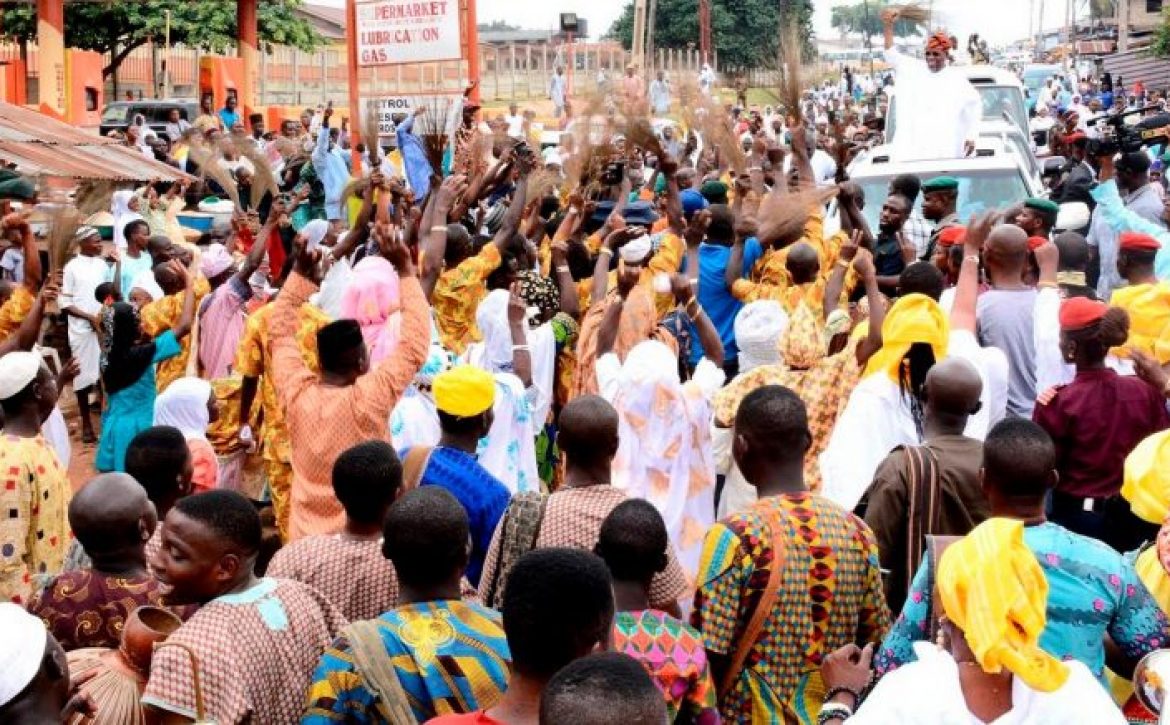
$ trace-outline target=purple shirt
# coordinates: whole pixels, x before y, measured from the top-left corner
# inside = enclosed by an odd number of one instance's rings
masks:
[[[228,376],[246,323],[245,305],[252,295],[251,286],[234,274],[230,279],[213,292],[204,302],[199,315],[199,358],[205,379],[214,379]]]
[[[1117,494],[1122,486],[1124,460],[1137,444],[1150,435],[1170,426],[1163,396],[1153,387],[1136,377],[1122,376],[1105,367],[1099,370],[1079,371],[1072,382],[1060,388],[1055,397],[1048,405],[1037,404],[1033,412],[1033,420],[1047,431],[1054,440],[1057,456],[1056,464],[1060,479],[1056,489],[1072,496],[1107,498]]]

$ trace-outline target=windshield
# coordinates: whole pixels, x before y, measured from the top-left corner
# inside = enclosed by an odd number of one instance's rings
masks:
[[[118,123],[126,121],[126,115],[128,106],[125,104],[108,104],[103,112],[101,118],[101,123]]]
[[[1005,209],[1030,195],[1027,185],[1018,170],[954,172],[948,174],[959,180],[958,215],[964,225],[972,214],[977,214],[993,209]],[[865,205],[863,212],[872,230],[876,233],[881,208],[888,194],[889,183],[892,176],[852,178],[864,191]],[[916,210],[921,211],[921,194],[915,205]]]
[[[1028,115],[1021,92],[1018,87],[1004,86],[977,86],[976,88],[980,95],[982,103],[982,120],[1003,120],[1005,115],[1023,131],[1028,131]]]

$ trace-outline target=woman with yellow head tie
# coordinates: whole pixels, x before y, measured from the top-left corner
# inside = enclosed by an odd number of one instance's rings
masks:
[[[834,694],[823,707],[821,723],[965,725],[971,723],[1050,725],[1089,723],[1096,725],[1122,725],[1126,721],[1087,667],[1077,660],[1062,662],[1040,648],[1039,637],[1046,624],[1048,583],[1034,553],[1024,544],[1022,521],[993,517],[945,550],[938,565],[936,585],[941,606],[938,641],[916,643],[917,660],[882,678],[859,709],[854,694],[868,684],[870,652],[847,646],[828,656],[821,670],[827,691]]]

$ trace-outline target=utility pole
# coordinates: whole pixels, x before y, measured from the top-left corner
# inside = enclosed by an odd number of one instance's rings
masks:
[[[700,41],[699,45],[702,64],[712,62],[712,47],[710,9],[710,0],[699,0],[699,21]]]
[[[649,0],[649,9],[646,23],[647,27],[647,65],[644,70],[645,78],[649,79],[655,62],[655,31],[656,13],[658,0]]]
[[[1125,52],[1129,50],[1129,0],[1117,0],[1116,5],[1116,12],[1118,35],[1118,52]]]
[[[631,64],[641,66],[643,70],[646,47],[646,0],[634,0],[634,12],[633,35]]]

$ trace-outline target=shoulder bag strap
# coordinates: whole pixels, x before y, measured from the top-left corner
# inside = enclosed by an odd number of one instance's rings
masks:
[[[482,597],[484,606],[498,609],[502,603],[503,588],[511,568],[522,555],[535,548],[548,499],[543,493],[534,491],[518,494],[513,497],[500,521],[500,534],[496,539],[497,545],[494,572]]]
[[[418,488],[434,450],[432,446],[414,446],[407,453],[403,461],[403,493]]]
[[[417,721],[409,704],[408,698],[385,650],[376,622],[372,620],[355,621],[341,631],[351,648],[357,673],[365,685],[377,695],[376,709],[389,725],[416,725]]]
[[[907,587],[921,563],[926,537],[938,530],[941,514],[939,468],[933,453],[926,447],[916,447],[908,446],[903,449],[906,454],[909,468],[908,515],[906,550]]]
[[[767,618],[772,610],[777,598],[779,588],[782,582],[787,553],[784,539],[781,535],[781,523],[777,512],[769,511],[766,515],[766,523],[772,540],[773,552],[773,559],[767,582],[754,610],[748,624],[740,638],[719,688],[719,698],[723,699],[731,690],[737,681],[750,652],[757,642]]]

